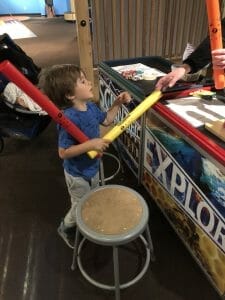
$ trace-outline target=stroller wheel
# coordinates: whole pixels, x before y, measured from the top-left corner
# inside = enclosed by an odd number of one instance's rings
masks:
[[[4,148],[4,140],[0,135],[0,154],[3,150]]]

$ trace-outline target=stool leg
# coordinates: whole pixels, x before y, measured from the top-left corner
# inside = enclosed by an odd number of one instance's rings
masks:
[[[100,184],[101,186],[105,185],[105,180],[104,167],[103,162],[101,157],[100,162],[100,173],[99,171],[100,177]]]
[[[148,244],[148,246],[150,250],[151,256],[151,260],[154,261],[155,261],[155,257],[153,245],[151,236],[149,226],[148,224],[146,227],[146,236]]]
[[[125,172],[124,173],[124,168],[122,163],[123,161],[120,149],[121,147],[119,144],[118,139],[117,139],[112,143],[114,143],[116,148],[119,160],[121,164],[120,163],[121,167],[121,171],[123,175]]]
[[[77,262],[78,246],[79,237],[80,233],[78,227],[76,229],[75,241],[74,243],[73,256],[71,268],[72,270],[76,270],[75,269],[77,266]]]
[[[116,300],[120,300],[120,291],[119,274],[119,266],[118,251],[118,247],[114,246],[113,247],[113,257],[114,271],[114,275],[115,291],[115,298]]]

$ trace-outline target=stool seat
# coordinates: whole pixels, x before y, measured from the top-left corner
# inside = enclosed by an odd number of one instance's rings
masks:
[[[105,185],[94,189],[84,196],[78,204],[76,210],[76,218],[77,226],[76,233],[73,256],[72,269],[75,269],[76,262],[83,276],[92,284],[100,288],[111,290],[115,290],[116,300],[120,300],[120,289],[126,288],[132,285],[141,279],[146,272],[150,262],[150,254],[153,254],[153,248],[148,223],[149,214],[147,205],[144,199],[137,192],[130,188],[120,185]],[[115,285],[106,285],[95,280],[87,274],[83,267],[80,255],[85,239],[97,244],[109,246],[113,248],[114,279]],[[119,246],[133,241],[137,238],[140,238],[146,250],[146,259],[143,268],[133,279],[126,283],[120,284],[119,279],[119,265],[118,250]],[[79,234],[83,234],[83,238],[79,244]],[[142,233],[146,232],[146,240]]]
[[[83,204],[81,213],[82,219],[86,226],[97,233],[102,233],[108,235],[120,235],[127,232],[133,228],[138,225],[142,217],[143,211],[143,207],[138,198],[132,191],[132,193],[127,189],[115,187],[111,188],[107,187],[107,188],[99,190],[89,196],[87,200]]]
[[[127,243],[140,235],[145,229],[148,219],[148,208],[146,203],[138,193],[127,187],[119,185],[106,185],[92,190],[81,200],[77,207],[76,214],[77,225],[81,233],[88,239],[98,244],[107,245],[119,245]]]

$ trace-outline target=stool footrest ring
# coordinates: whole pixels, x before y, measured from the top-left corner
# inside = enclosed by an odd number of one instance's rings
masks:
[[[146,240],[143,236],[144,235],[140,235],[139,237],[142,241],[145,247],[146,251],[146,258],[145,263],[142,269],[135,278],[134,278],[128,282],[123,284],[120,284],[120,289],[124,289],[129,287],[137,282],[143,277],[147,270],[150,262],[150,251],[149,246]],[[79,245],[78,249],[77,258],[77,263],[80,270],[82,274],[86,279],[88,281],[95,286],[106,290],[115,290],[115,286],[111,285],[107,285],[99,282],[95,280],[87,274],[82,265],[80,255],[84,241],[87,239],[83,238]]]
[[[103,156],[100,162],[100,180],[99,182],[103,184],[115,178],[120,171],[121,167],[121,164],[119,158],[115,157],[117,156],[108,152],[103,152]],[[104,170],[104,162],[103,164],[104,155],[113,159],[116,163],[116,169],[113,174],[109,175],[110,176],[105,177]]]

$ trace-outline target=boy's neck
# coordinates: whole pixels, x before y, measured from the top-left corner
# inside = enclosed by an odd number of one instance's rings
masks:
[[[82,111],[86,111],[87,109],[87,101],[83,101],[75,99],[77,100],[75,101],[74,102],[73,107],[77,110]]]

